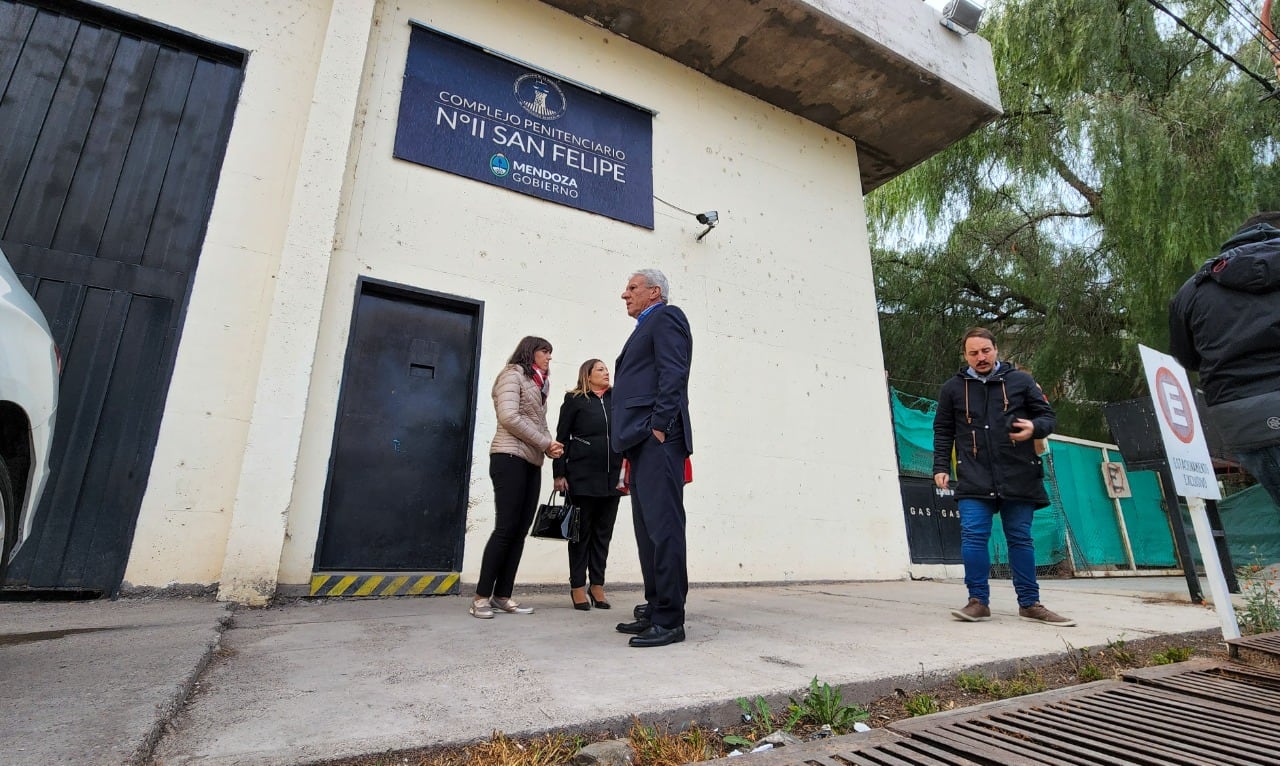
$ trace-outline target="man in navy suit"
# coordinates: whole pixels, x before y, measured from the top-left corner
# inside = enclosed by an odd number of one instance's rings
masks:
[[[610,431],[611,447],[628,458],[630,465],[630,492],[634,525],[647,603],[635,609],[636,622],[618,624],[617,631],[633,635],[628,644],[638,647],[664,646],[684,640],[684,608],[688,587],[685,516],[683,497],[685,463],[693,448],[688,403],[688,382],[692,352],[692,336],[687,318],[679,308],[669,305],[668,279],[659,271],[649,269],[633,273],[622,295],[629,315],[638,321],[615,363]]]

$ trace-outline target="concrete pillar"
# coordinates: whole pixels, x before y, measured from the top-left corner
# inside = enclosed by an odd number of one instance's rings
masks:
[[[312,104],[295,181],[287,231],[268,322],[263,355],[220,582],[219,599],[257,605],[264,604],[274,595],[293,491],[323,303],[364,65],[374,20],[376,0],[333,0],[313,91]],[[252,76],[252,56],[247,69]]]

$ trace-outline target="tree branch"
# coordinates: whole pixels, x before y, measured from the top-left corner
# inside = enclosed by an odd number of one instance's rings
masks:
[[[1100,193],[1089,186],[1078,176],[1074,173],[1060,157],[1054,155],[1050,158],[1050,162],[1060,177],[1083,197],[1089,205],[1092,211],[1091,215],[1097,215],[1101,218],[1097,211],[1101,206],[1102,198]]]

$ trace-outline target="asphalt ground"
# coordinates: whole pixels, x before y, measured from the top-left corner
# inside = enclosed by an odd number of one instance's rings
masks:
[[[909,581],[739,586],[694,586],[690,594],[686,642],[661,648],[633,649],[613,625],[628,620],[639,591],[625,588],[610,591],[611,610],[574,611],[566,589],[516,593],[536,613],[478,620],[467,614],[468,597],[303,600],[264,609],[234,609],[208,600],[159,598],[71,603],[0,603],[0,750],[14,766],[51,764],[276,765],[483,739],[498,730],[514,735],[551,730],[625,729],[632,718],[679,727],[691,720],[714,726],[736,721],[738,697],[781,699],[804,689],[812,678],[842,687],[846,701],[869,701],[902,686],[922,686],[973,666],[995,671],[1121,638],[1131,640],[1219,627],[1214,610],[1189,603],[1182,578],[1043,580],[1042,599],[1049,608],[1079,620],[1077,627],[1061,628],[1020,621],[1010,583],[993,580],[991,622],[955,622],[948,611],[965,603],[965,587],[959,582]]]

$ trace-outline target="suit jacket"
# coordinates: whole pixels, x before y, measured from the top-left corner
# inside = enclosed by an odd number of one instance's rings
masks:
[[[655,429],[670,434],[679,424],[686,450],[692,454],[693,445],[688,403],[688,382],[692,353],[692,337],[687,317],[678,307],[660,303],[636,327],[624,346],[614,366],[611,442],[614,450],[621,453],[643,442]]]

